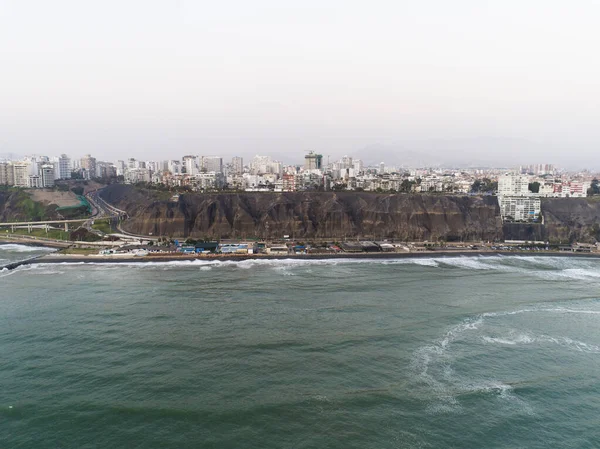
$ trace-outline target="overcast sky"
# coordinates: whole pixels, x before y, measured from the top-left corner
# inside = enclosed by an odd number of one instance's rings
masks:
[[[191,153],[223,156],[269,154],[289,162],[300,162],[309,149],[335,158],[347,153],[367,160],[384,158],[391,164],[400,164],[411,158],[462,162],[525,163],[547,162],[576,167],[595,168],[600,141],[600,26],[600,1],[500,0],[355,1],[351,0],[137,1],[0,0],[0,153],[93,155],[107,161],[119,158],[168,159]]]

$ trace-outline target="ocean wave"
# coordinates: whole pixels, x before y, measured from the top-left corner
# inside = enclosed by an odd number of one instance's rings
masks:
[[[495,272],[517,272],[521,275],[556,281],[572,280],[577,281],[600,282],[600,264],[597,266],[589,261],[573,258],[557,258],[541,256],[511,256],[451,256],[429,257],[411,257],[392,259],[352,258],[318,259],[263,259],[259,258],[240,260],[202,259],[162,261],[141,261],[116,259],[112,261],[96,260],[92,257],[79,261],[71,261],[60,262],[58,257],[51,263],[36,263],[35,266],[41,268],[53,265],[85,265],[107,269],[122,269],[123,267],[149,270],[159,268],[163,270],[178,269],[195,269],[204,270],[230,268],[246,270],[258,268],[271,268],[277,270],[284,276],[294,276],[293,270],[297,268],[308,269],[321,266],[337,267],[370,266],[382,265],[390,267],[400,265],[442,270],[461,270],[486,273]]]
[[[528,313],[558,313],[565,314],[569,313],[578,314],[600,314],[600,310],[576,309],[564,307],[554,307],[550,308],[546,307],[541,307],[539,308],[528,308],[515,310],[511,311],[491,312],[487,312],[480,315],[484,318],[493,317],[498,317],[521,314]]]
[[[468,270],[492,270],[498,267],[494,265],[490,264],[492,260],[484,257],[472,257],[460,256],[462,257],[446,258],[442,258],[438,260],[441,264],[457,268],[460,268]]]
[[[378,262],[383,265],[403,265],[412,264],[422,266],[435,267],[439,267],[438,259],[432,258],[428,258],[417,257],[413,258],[409,258],[387,259],[381,260],[365,259],[376,263]]]
[[[571,351],[592,354],[600,354],[600,346],[568,337],[538,334],[530,330],[520,330],[496,331],[491,335],[484,333],[490,324],[496,330],[496,323],[488,323],[488,320],[528,313],[561,314],[586,314],[593,315],[600,314],[600,310],[581,309],[565,307],[534,307],[514,310],[495,312],[489,312],[465,319],[461,322],[450,327],[438,340],[417,349],[413,354],[410,367],[418,383],[425,385],[435,398],[429,410],[436,413],[445,412],[455,412],[461,409],[460,395],[476,392],[498,394],[498,398],[514,400],[525,413],[534,413],[529,405],[515,396],[511,386],[495,380],[473,380],[463,378],[455,373],[453,366],[456,360],[456,353],[452,350],[455,343],[513,346],[520,345],[541,348],[546,345],[558,345]]]
[[[38,246],[33,246],[18,244],[14,244],[4,244],[0,245],[0,251],[5,251],[21,253],[36,252],[50,252],[57,251],[53,248]]]
[[[508,337],[504,338],[500,337],[495,337],[483,336],[482,340],[487,343],[507,345],[530,344],[536,341],[537,339],[527,334],[522,334],[512,338]]]
[[[509,345],[513,346],[521,344],[528,344],[537,343],[541,345],[549,343],[569,348],[579,352],[594,353],[592,354],[600,353],[600,347],[596,345],[588,343],[562,336],[556,337],[545,335],[534,335],[522,334],[515,338],[507,337],[494,337],[484,336],[480,338],[486,343],[492,344]]]
[[[580,280],[595,279],[600,278],[600,270],[596,270],[581,268],[569,268],[557,272],[553,272],[553,274],[559,277]]]

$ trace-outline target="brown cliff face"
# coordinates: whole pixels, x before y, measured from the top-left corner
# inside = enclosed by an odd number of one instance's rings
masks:
[[[481,240],[497,240],[502,238],[502,227],[496,197],[482,197],[331,192],[182,194],[175,203],[168,200],[168,194],[141,190],[131,186],[111,185],[101,193],[104,199],[129,213],[130,217],[122,227],[127,231],[141,235],[186,236],[201,238],[282,238],[285,234],[297,239],[314,238],[354,238],[377,239],[390,238],[413,241],[422,240],[470,241]]]
[[[550,242],[559,243],[586,242],[593,243],[600,240],[600,202],[596,196],[591,198],[553,198],[543,199],[541,205],[544,218],[544,224],[546,235]]]

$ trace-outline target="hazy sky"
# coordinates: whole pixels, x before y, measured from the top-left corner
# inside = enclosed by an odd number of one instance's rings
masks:
[[[600,1],[530,0],[293,1],[129,1],[0,0],[0,153],[93,155],[108,160],[126,157],[157,159],[193,154],[243,155],[270,154],[290,162],[299,162],[311,148],[333,158],[346,154],[401,163],[407,156],[460,161],[552,162],[564,165],[599,167],[596,156],[600,147],[600,26]]]

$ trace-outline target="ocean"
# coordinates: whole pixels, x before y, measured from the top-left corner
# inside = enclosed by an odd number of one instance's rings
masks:
[[[600,448],[600,259],[533,256],[471,256],[388,260],[304,260],[106,264],[46,264],[0,272],[0,448],[565,448]],[[44,249],[12,245],[0,247],[0,264],[37,254]]]

